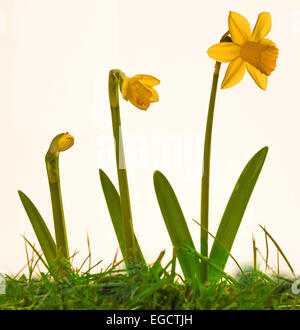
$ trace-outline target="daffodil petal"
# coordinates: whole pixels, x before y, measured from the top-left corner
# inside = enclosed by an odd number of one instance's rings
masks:
[[[142,84],[146,84],[150,86],[155,86],[159,84],[160,84],[160,80],[150,75],[140,74],[133,76],[133,78],[139,79]]]
[[[128,77],[124,79],[122,86],[122,95],[125,100],[128,100],[127,94],[127,90],[128,84],[130,80]]]
[[[152,89],[150,90],[152,94],[152,95],[149,101],[152,103],[152,102],[156,102],[159,101],[159,97],[157,92],[154,88],[150,88]]]
[[[261,12],[263,13],[259,14],[257,21],[251,36],[251,41],[260,42],[269,32],[271,28],[272,23],[271,16],[268,12]]]
[[[230,12],[228,20],[229,27],[229,31],[233,42],[239,45],[243,45],[245,43],[250,40],[251,34],[251,32],[250,25],[246,18],[245,18],[241,15],[235,12]]]
[[[210,57],[219,62],[230,62],[241,55],[240,54],[241,47],[231,42],[221,42],[210,47],[207,52]]]
[[[232,87],[240,82],[243,78],[245,74],[246,66],[245,61],[241,58],[239,57],[233,61],[229,64],[223,80],[221,88],[223,89]]]
[[[252,65],[248,63],[246,63],[246,67],[248,72],[255,82],[261,89],[266,90],[268,81],[268,76],[262,73]]]

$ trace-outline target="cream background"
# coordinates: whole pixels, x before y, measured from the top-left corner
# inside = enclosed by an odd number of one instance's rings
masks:
[[[166,262],[171,257],[171,244],[157,204],[152,181],[153,170],[159,169],[164,172],[174,187],[185,214],[195,243],[199,246],[199,228],[191,219],[199,219],[200,179],[204,131],[214,62],[206,54],[207,48],[218,41],[227,30],[227,21],[229,10],[237,11],[247,17],[253,29],[258,14],[263,11],[270,11],[274,23],[268,37],[279,46],[278,66],[270,78],[267,92],[260,91],[248,74],[237,87],[218,92],[215,114],[212,149],[210,230],[215,233],[229,196],[242,169],[253,154],[267,144],[270,148],[266,162],[247,209],[232,251],[243,266],[252,261],[252,232],[261,251],[265,253],[264,235],[258,224],[265,225],[276,239],[296,270],[300,270],[299,252],[300,212],[299,84],[297,79],[300,73],[298,64],[300,52],[300,2],[295,0],[250,1],[136,0],[0,0],[0,7],[6,18],[5,29],[0,31],[0,59],[1,147],[2,153],[1,170],[0,271],[16,273],[26,262],[22,233],[32,242],[37,242],[29,221],[18,198],[17,189],[22,190],[33,200],[53,233],[50,199],[44,161],[44,156],[51,140],[57,134],[67,131],[75,137],[75,146],[61,155],[60,162],[63,198],[70,249],[80,251],[74,262],[78,267],[87,255],[86,231],[90,237],[93,263],[103,259],[103,268],[112,261],[117,244],[98,177],[98,168],[102,167],[117,185],[111,140],[111,125],[107,91],[108,71],[113,68],[120,68],[129,76],[139,73],[151,74],[162,80],[158,90],[161,99],[144,113],[122,100],[121,109],[135,230],[148,262],[153,262],[161,250],[167,249]],[[176,138],[178,151],[183,150],[180,142],[191,139],[193,156],[181,164],[182,157],[173,152],[170,163],[157,154],[155,142],[162,133],[165,139]],[[148,158],[138,166],[135,159],[140,142],[146,149]],[[271,244],[272,262],[276,264],[275,249]],[[230,261],[227,270],[234,273],[235,269]],[[220,70],[222,80],[226,65]],[[282,269],[286,270],[285,263],[281,261]]]

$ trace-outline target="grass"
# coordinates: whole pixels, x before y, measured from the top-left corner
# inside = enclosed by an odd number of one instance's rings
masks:
[[[250,270],[235,276],[235,282],[224,279],[217,283],[205,283],[200,286],[199,295],[193,295],[191,283],[183,281],[179,274],[174,273],[174,265],[171,261],[165,268],[161,267],[160,258],[153,265],[140,267],[132,266],[126,270],[119,269],[120,263],[113,262],[106,270],[93,274],[91,269],[86,272],[74,269],[62,279],[58,280],[50,273],[37,272],[37,263],[30,263],[30,271],[28,276],[22,275],[18,277],[13,277],[6,275],[6,294],[0,295],[0,310],[6,310],[282,310],[286,309],[293,310],[300,310],[300,297],[291,294],[291,287],[292,281],[286,278],[271,277],[261,272]]]

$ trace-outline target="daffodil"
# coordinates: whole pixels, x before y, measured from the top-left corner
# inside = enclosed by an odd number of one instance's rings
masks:
[[[125,159],[125,154],[122,136],[121,118],[119,100],[119,88],[124,99],[130,102],[138,108],[146,111],[152,102],[157,102],[159,98],[157,93],[153,86],[159,85],[160,81],[153,76],[140,74],[132,77],[127,77],[120,69],[114,69],[109,71],[109,82],[108,87],[113,131],[117,171],[119,187],[121,218],[121,223],[112,216],[112,220],[126,266],[136,263],[146,265],[145,260],[141,251],[134,233],[133,219],[131,209],[129,189]],[[111,209],[109,203],[107,208]],[[102,174],[101,182],[104,179]],[[103,183],[103,187],[108,185]]]
[[[221,88],[229,88],[239,83],[244,77],[246,69],[258,86],[264,90],[267,88],[268,77],[275,68],[278,55],[278,50],[275,43],[265,37],[269,32],[271,28],[271,17],[269,13],[265,12],[261,13],[258,17],[256,24],[252,33],[250,28],[249,21],[241,15],[235,12],[230,12],[228,22],[230,35],[233,42],[221,42],[210,47],[207,52],[210,57],[219,62],[230,62],[223,80]]]
[[[131,78],[127,77],[124,80],[122,86],[122,95],[125,100],[130,102],[138,108],[142,110],[147,110],[151,102],[157,102],[159,99],[157,91],[152,87],[159,84],[160,82],[158,79],[150,75],[138,74]]]
[[[67,133],[63,133],[54,137],[46,154],[45,159],[51,199],[56,240],[57,255],[59,258],[62,257],[68,261],[69,259],[69,252],[67,236],[65,222],[63,206],[60,182],[59,163],[59,159],[60,153],[65,151],[69,149],[73,146],[74,142],[74,137]]]

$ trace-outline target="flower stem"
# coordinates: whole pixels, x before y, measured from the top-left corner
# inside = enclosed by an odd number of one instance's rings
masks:
[[[208,257],[208,229],[209,207],[209,192],[210,170],[211,141],[212,137],[213,118],[217,88],[220,67],[220,63],[216,62],[213,78],[210,99],[207,119],[205,137],[204,148],[203,165],[203,169],[201,187],[201,228],[200,235],[201,249],[201,253],[204,257]],[[207,281],[207,276],[208,272],[207,263],[201,261],[201,282],[203,283]]]
[[[109,74],[109,98],[111,110],[112,124],[115,146],[116,162],[118,177],[120,197],[121,208],[124,233],[126,263],[131,264],[137,262],[137,252],[135,238],[133,228],[131,208],[126,168],[123,142],[122,135],[119,102],[119,86],[122,86],[125,75],[119,70],[111,70]]]
[[[53,215],[55,231],[58,260],[62,257],[68,261],[69,261],[69,252],[67,236],[65,222],[62,199],[60,182],[59,167],[59,158],[58,153],[54,154],[50,152],[48,152],[45,157],[47,173],[48,177],[51,199]]]

